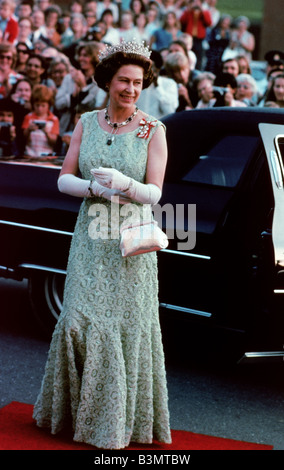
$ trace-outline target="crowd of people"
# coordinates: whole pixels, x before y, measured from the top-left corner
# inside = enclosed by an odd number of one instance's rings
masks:
[[[151,49],[155,79],[150,87],[142,91],[138,104],[139,108],[159,119],[170,113],[201,108],[224,106],[259,106],[284,107],[284,53],[280,51],[268,51],[265,57],[267,64],[267,82],[262,89],[253,77],[250,66],[255,48],[255,36],[249,31],[250,23],[247,17],[232,18],[229,14],[220,14],[216,0],[74,0],[61,8],[50,0],[0,0],[0,156],[26,156],[31,158],[49,155],[65,155],[69,145],[73,129],[82,113],[106,107],[108,100],[108,93],[99,88],[94,79],[94,72],[99,60],[99,53],[107,46],[123,41],[144,41]]]

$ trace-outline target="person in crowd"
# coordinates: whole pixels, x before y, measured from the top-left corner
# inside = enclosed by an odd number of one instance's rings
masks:
[[[107,26],[105,22],[101,20],[100,20],[95,23],[95,24],[91,31],[87,32],[88,33],[84,36],[82,41],[85,42],[93,41],[98,42],[102,42],[106,43],[105,38],[104,40],[107,30]]]
[[[47,71],[47,75],[52,79],[57,89],[60,87],[65,76],[70,72],[71,66],[69,59],[65,55],[60,53],[50,61],[49,67]]]
[[[96,66],[98,62],[99,53],[102,49],[102,44],[95,42],[83,43],[79,46],[77,51],[78,61],[81,65],[80,69],[75,68],[71,68],[70,72],[66,75],[57,91],[55,98],[55,109],[58,116],[60,116],[60,136],[68,129],[73,117],[73,110],[80,104],[85,107],[86,112],[92,109],[100,109],[106,105],[107,98],[107,94],[97,86],[94,76]]]
[[[60,44],[56,47],[60,50],[69,46],[72,44],[74,35],[70,25],[71,21],[71,15],[70,11],[66,10],[63,10],[61,15],[58,21],[58,25],[57,30],[60,35]]]
[[[206,0],[205,4],[211,16],[211,20],[212,20],[210,29],[213,28],[215,28],[219,22],[221,18],[221,14],[218,8],[217,7],[217,0]]]
[[[98,1],[96,10],[97,18],[100,19],[103,13],[106,9],[110,9],[111,10],[113,14],[114,24],[117,24],[119,21],[119,11],[118,4],[114,2],[111,0],[100,0],[102,1]]]
[[[97,0],[85,0],[84,5],[84,12],[92,10],[96,15],[98,19],[97,10]]]
[[[279,108],[284,108],[284,70],[283,72],[276,75],[272,80],[271,86],[269,91],[265,100],[265,103],[270,102],[276,103]]]
[[[46,60],[44,56],[42,55],[31,53],[26,63],[25,75],[29,80],[33,86],[40,84],[45,85],[55,91],[55,86],[54,81],[47,77],[47,71]]]
[[[250,62],[246,56],[242,55],[238,55],[236,58],[238,62],[239,66],[239,74],[252,74],[250,63]]]
[[[256,81],[250,74],[241,73],[236,77],[237,85],[237,89],[235,95],[236,100],[242,101],[248,106],[255,106],[259,99],[258,93],[258,89]]]
[[[87,32],[87,23],[84,14],[76,13],[71,16],[70,26],[73,32],[73,38],[72,43],[67,47],[63,47],[62,51],[69,59],[71,63],[74,67],[78,67],[79,65],[75,58],[76,53],[76,49],[85,36]]]
[[[53,6],[50,6],[44,10],[45,22],[44,27],[43,25],[41,29],[42,31],[42,35],[47,38],[48,38],[50,45],[55,47],[59,46],[59,45],[61,41],[61,37],[57,30],[58,26],[58,21],[62,13],[60,8],[56,5],[51,5]]]
[[[65,302],[54,332],[41,389],[34,408],[34,417],[38,426],[51,428],[53,434],[67,426],[73,430],[75,441],[87,443],[101,449],[120,449],[129,446],[130,442],[152,443],[154,439],[166,443],[171,443],[164,357],[158,311],[157,257],[155,251],[126,259],[121,256],[119,237],[108,235],[108,222],[112,207],[110,200],[115,194],[120,204],[131,202],[141,214],[160,199],[167,158],[166,138],[163,124],[135,107],[142,89],[151,84],[151,63],[148,49],[138,54],[136,48],[124,52],[111,48],[96,67],[95,78],[100,87],[109,92],[110,99],[107,109],[83,114],[74,131],[69,149],[64,160],[58,183],[61,192],[83,198],[72,242],[64,296]],[[90,209],[100,202],[101,213],[107,214],[101,222],[101,230],[107,231],[104,239],[90,233]],[[119,225],[127,218],[127,208],[117,203],[117,208],[120,212]]]
[[[178,39],[173,41],[169,44],[168,51],[169,53],[180,52],[184,53],[186,57],[188,57],[188,53],[186,45],[184,41],[180,39]]]
[[[249,19],[245,16],[239,16],[235,22],[235,27],[232,32],[230,45],[230,49],[236,51],[238,55],[245,55],[250,62],[252,59],[252,54],[255,48],[255,38],[253,34],[248,31],[250,24]]]
[[[32,29],[32,21],[30,17],[21,17],[18,21],[18,26],[19,30],[17,38],[15,42],[16,47],[18,43],[24,43],[31,51],[33,48],[33,44],[31,39]]]
[[[132,13],[134,18],[141,13],[145,13],[146,11],[146,6],[143,0],[131,0],[129,7],[129,9]]]
[[[151,55],[151,59],[153,63],[152,68],[154,79],[150,86],[142,91],[138,100],[137,104],[141,110],[147,113],[150,113],[158,119],[175,112],[178,107],[179,102],[178,99],[178,90],[177,83],[171,78],[160,76],[160,71],[163,65],[163,60],[161,54],[157,51],[152,51]]]
[[[101,20],[106,26],[106,31],[101,40],[108,44],[115,44],[119,43],[120,38],[118,29],[114,24],[113,12],[109,9],[107,9],[102,13]]]
[[[193,39],[193,44],[192,51],[196,54],[197,60],[196,68],[199,70],[203,70],[204,60],[204,56],[203,41],[205,40],[207,32],[207,28],[211,26],[212,22],[210,11],[207,9],[203,9],[203,0],[189,0],[187,8],[181,16],[180,21],[183,31],[191,35]]]
[[[26,63],[30,53],[30,50],[26,43],[20,42],[18,42],[16,46],[16,50],[17,54],[16,62],[14,68],[14,69],[17,73],[24,74],[25,72]]]
[[[178,19],[181,16],[182,10],[180,7],[181,3],[183,6],[184,2],[183,0],[162,0],[160,3],[160,12],[162,17],[164,17],[167,13],[171,11],[175,12],[175,13]]]
[[[16,41],[18,34],[18,22],[13,13],[15,9],[15,4],[13,0],[1,0],[0,3],[0,41],[4,42],[8,42],[12,44]]]
[[[9,95],[12,100],[17,103],[23,107],[23,114],[26,114],[31,111],[32,105],[31,107],[32,85],[28,79],[24,77],[24,78],[19,79],[13,86]]]
[[[44,12],[48,7],[53,5],[53,1],[51,0],[35,0],[35,8],[40,10]]]
[[[19,111],[18,110],[17,104],[7,97],[0,100],[0,157],[17,156],[21,155],[18,144],[19,144],[19,140],[17,137],[17,131],[15,123],[15,117]]]
[[[98,96],[102,95],[105,99],[105,93],[100,92],[94,78],[95,69],[99,61],[99,54],[103,47],[102,43],[94,42],[86,42],[79,45],[76,51],[77,59],[80,67],[79,67],[83,74],[85,79],[85,86],[82,90],[81,95],[79,95],[79,99],[81,103],[85,105],[89,104],[92,109],[99,109],[97,108],[104,105],[101,101],[98,106],[97,100]]]
[[[33,0],[21,0],[18,4],[18,5],[15,12],[16,15],[15,15],[18,20],[21,18],[29,18],[32,16],[33,10]]]
[[[50,43],[48,39],[41,36],[39,39],[34,42],[32,51],[31,52],[35,54],[41,55],[44,50],[48,47]]]
[[[259,106],[263,106],[265,102],[270,89],[273,77],[280,74],[284,71],[284,52],[277,50],[270,50],[265,53],[264,58],[266,62],[266,80],[261,80],[261,88],[259,85],[260,98],[258,104]]]
[[[229,46],[231,33],[230,27],[232,19],[230,15],[225,14],[221,16],[219,21],[216,26],[209,31],[207,38],[208,43],[209,47],[206,52],[207,59],[206,66],[206,70],[215,74],[220,73],[220,64],[222,56],[227,47]]]
[[[97,21],[97,16],[95,12],[91,9],[84,11],[84,16],[86,20],[87,26],[87,32],[91,32],[95,26]]]
[[[60,135],[61,137],[70,130],[70,126],[73,121],[74,113],[74,109],[79,105],[80,101],[78,96],[81,92],[86,86],[86,80],[84,75],[82,71],[78,69],[71,67],[70,72],[65,75],[60,86],[58,88],[55,97],[54,110],[55,114],[59,117],[60,123]]]
[[[196,67],[197,59],[195,54],[192,50],[193,43],[193,39],[191,35],[187,33],[183,33],[179,36],[179,40],[181,40],[186,46],[187,50],[187,54],[189,58],[191,65],[193,71]]]
[[[267,100],[268,95],[271,89],[272,84],[275,77],[284,73],[284,69],[282,68],[272,68],[268,74],[267,79],[267,83],[266,87],[264,91],[261,95],[258,102],[258,106],[264,106]]]
[[[14,83],[18,80],[23,77],[23,75],[15,71],[14,66],[15,68],[17,57],[17,53],[16,49],[14,45],[8,42],[0,42],[0,99],[8,95]]]
[[[134,36],[136,40],[140,42],[143,41],[148,45],[150,41],[150,37],[146,29],[147,20],[146,13],[142,12],[134,16]]]
[[[235,96],[237,89],[237,80],[235,76],[229,73],[224,73],[222,72],[215,77],[214,84],[214,92],[216,99],[216,103],[215,101],[214,107],[247,107],[247,104],[242,101],[236,99]]]
[[[145,29],[150,39],[153,35],[154,31],[160,27],[161,27],[161,22],[159,18],[158,10],[156,7],[152,6],[153,7],[149,6],[148,7],[146,11],[147,25],[146,23]]]
[[[25,142],[23,135],[22,125],[25,115],[31,112],[32,106],[31,104],[32,86],[28,79],[24,77],[25,78],[20,79],[14,84],[8,97],[10,99],[17,105],[16,111],[14,114],[14,124],[16,128],[16,145],[18,153],[20,156],[24,154]]]
[[[34,46],[35,46],[36,41],[40,40],[40,39],[44,38],[45,30],[43,28],[45,23],[45,19],[44,12],[40,9],[34,9],[31,16],[32,22],[32,27],[31,40]],[[46,37],[45,37],[46,40],[48,38]]]
[[[24,152],[25,156],[38,158],[47,155],[53,155],[59,134],[59,120],[50,110],[54,102],[54,92],[44,85],[34,85],[32,93],[32,111],[25,116],[23,122],[22,127],[25,140],[25,147]]]
[[[81,117],[86,111],[85,107],[79,104],[75,107],[74,112],[72,116],[73,116],[68,126],[65,131],[60,133],[59,140],[57,147],[57,155],[61,156],[65,156],[69,148],[74,130],[78,122]]]
[[[279,50],[271,50],[267,52],[266,53],[264,57],[264,58],[267,63],[266,69],[267,77],[270,73],[270,72],[276,69],[280,69],[284,70],[284,52],[283,52]]]
[[[215,75],[210,72],[201,72],[194,81],[194,85],[196,88],[199,100],[195,108],[198,109],[210,108],[214,107],[216,102],[216,98],[214,95],[214,91],[213,86],[215,78]]]
[[[160,51],[165,48],[168,48],[171,42],[179,38],[182,33],[181,29],[180,24],[176,16],[175,12],[171,11],[165,15],[162,27],[154,31],[153,35],[150,40],[150,47],[154,50]]]
[[[119,34],[119,40],[122,41],[128,42],[135,39],[135,35],[133,19],[133,15],[131,11],[127,10],[128,11],[123,11],[121,15],[120,27],[118,28]]]
[[[181,52],[185,54],[189,59],[191,66],[191,70],[194,70],[197,62],[196,56],[190,48],[190,44],[192,44],[191,37],[185,33],[184,33],[178,37],[180,38],[171,42],[168,48],[168,53],[179,52]]]
[[[70,10],[71,14],[76,13],[83,14],[84,6],[84,2],[80,0],[72,0],[70,4]]]
[[[232,74],[235,78],[240,73],[239,64],[236,56],[231,58],[230,57],[226,59],[221,62],[221,72],[224,73]]]
[[[45,61],[45,67],[46,71],[45,76],[47,76],[47,71],[52,60],[55,58],[59,57],[62,53],[56,48],[52,46],[47,46],[42,50],[41,54]]]
[[[167,55],[165,62],[165,68],[166,76],[175,80],[178,85],[178,90],[179,104],[176,110],[177,112],[185,110],[194,108],[197,104],[198,98],[197,94],[193,86],[193,83],[198,73],[197,71],[191,69],[190,59],[182,52],[176,52]]]

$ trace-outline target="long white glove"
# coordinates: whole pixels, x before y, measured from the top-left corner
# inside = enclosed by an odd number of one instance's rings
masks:
[[[91,197],[92,195],[89,189],[90,185],[90,181],[79,178],[72,174],[64,174],[59,177],[58,182],[58,187],[59,191],[73,196],[82,197]],[[111,201],[114,196],[119,196],[119,204],[125,204],[131,202],[129,198],[116,189],[109,189],[101,185],[98,182],[94,181],[91,184],[92,191],[94,196],[102,197]]]
[[[116,169],[99,167],[99,169],[91,169],[91,172],[95,178],[96,182],[105,187],[111,189],[115,189],[121,191],[129,198],[133,201],[138,202],[144,204],[157,204],[160,199],[161,195],[161,191],[159,187],[153,184],[144,184],[137,181],[123,174]]]

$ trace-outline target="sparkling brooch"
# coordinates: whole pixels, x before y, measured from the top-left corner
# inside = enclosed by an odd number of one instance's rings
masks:
[[[152,128],[156,126],[158,122],[157,120],[151,121],[149,120],[148,122],[146,119],[142,118],[139,124],[140,126],[138,129],[137,137],[146,139],[149,138],[150,133],[151,129]]]

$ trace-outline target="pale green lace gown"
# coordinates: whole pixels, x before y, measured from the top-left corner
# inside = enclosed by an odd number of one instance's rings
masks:
[[[70,251],[65,289],[63,309],[53,335],[41,390],[34,409],[34,416],[39,426],[50,427],[53,434],[68,426],[73,426],[75,441],[88,443],[100,448],[125,448],[130,442],[149,443],[154,439],[167,443],[171,442],[169,423],[167,390],[163,351],[158,314],[157,253],[150,253],[122,259],[118,239],[101,240],[90,236],[88,231],[91,221],[95,220],[95,212],[88,216],[89,209],[95,203],[103,203],[110,213],[111,203],[103,198],[84,199],[81,206]],[[144,183],[148,144],[156,128],[151,129],[149,138],[138,138],[138,130],[116,136],[112,146],[105,145],[108,135],[99,125],[96,111],[82,115],[83,135],[79,163],[83,178],[89,179],[90,169],[96,167],[112,167]]]

